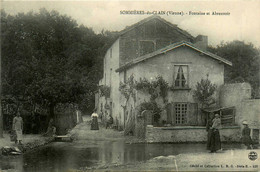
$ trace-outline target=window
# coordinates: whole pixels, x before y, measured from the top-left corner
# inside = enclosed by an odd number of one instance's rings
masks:
[[[109,81],[110,79],[109,83],[111,88],[112,82],[111,84],[112,80],[112,68],[110,68],[110,76]]]
[[[198,105],[197,103],[185,102],[177,102],[175,103],[171,103],[167,104],[166,108],[167,114],[167,124],[171,124],[174,126],[182,125],[191,126],[196,126],[199,124],[198,111]]]
[[[175,104],[175,108],[176,120],[175,118],[176,124],[186,124],[187,122],[187,113],[188,107],[187,103],[177,103]]]
[[[137,57],[138,57],[139,49],[138,41],[137,41],[133,39],[134,40],[127,38],[129,39],[124,40],[125,42],[124,41],[124,46],[122,46],[122,59],[120,59],[120,64],[124,64],[128,62]],[[121,54],[121,51],[120,52]]]
[[[175,65],[174,68],[174,86],[177,88],[183,88],[188,87],[188,65]]]
[[[140,56],[153,52],[155,50],[155,46],[153,41],[140,41]]]

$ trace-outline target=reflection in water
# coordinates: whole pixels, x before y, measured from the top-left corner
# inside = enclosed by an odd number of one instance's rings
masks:
[[[23,160],[22,156],[12,156],[10,157],[0,157],[0,171],[2,170],[15,169],[15,171],[23,171]]]
[[[185,153],[206,152],[205,148],[205,144],[124,144],[124,142],[88,141],[79,141],[81,142],[67,143],[53,143],[44,147],[39,148],[36,150],[30,151],[23,155],[15,157],[6,157],[0,158],[0,166],[2,170],[7,169],[16,169],[17,171],[40,172],[44,171],[53,172],[60,172],[67,171],[70,169],[80,169],[86,167],[90,167],[103,165],[110,164],[121,164],[134,163],[148,160],[155,157],[160,156],[176,155],[178,154]],[[234,148],[234,145],[231,146]]]

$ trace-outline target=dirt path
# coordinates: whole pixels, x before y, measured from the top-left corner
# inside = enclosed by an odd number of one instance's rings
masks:
[[[90,128],[91,118],[88,116],[84,116],[83,118],[83,122],[80,124],[79,124],[70,131],[69,134],[70,135],[77,140],[113,140],[124,139],[124,133],[111,129],[107,129],[102,125],[101,124],[99,120],[99,130],[91,130]]]

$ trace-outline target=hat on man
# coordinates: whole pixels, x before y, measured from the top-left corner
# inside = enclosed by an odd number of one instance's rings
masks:
[[[242,124],[244,125],[248,125],[248,122],[247,121],[243,121]]]
[[[219,114],[215,114],[215,117],[220,117],[220,115]]]

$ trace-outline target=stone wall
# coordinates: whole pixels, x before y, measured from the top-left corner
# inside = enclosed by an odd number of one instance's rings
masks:
[[[162,48],[175,42],[184,41],[193,42],[192,38],[186,35],[179,31],[180,29],[176,27],[176,28],[171,27],[167,24],[156,18],[135,27],[131,30],[120,36],[120,66],[129,62],[133,59],[148,53]]]
[[[249,83],[234,83],[232,84],[227,84],[223,85],[220,89],[220,95],[219,100],[220,98],[220,105],[223,107],[228,106],[239,106],[242,101],[243,100],[247,99],[251,99],[251,87]]]
[[[234,106],[236,110],[235,124],[240,125],[241,125],[242,121],[244,120],[248,120],[249,124],[249,126],[260,126],[258,120],[259,122],[260,116],[260,99],[251,99],[251,88],[250,84],[246,83],[235,83],[233,84],[226,84],[221,87],[220,92],[220,98],[219,96],[220,102],[220,106],[223,107],[229,107]]]
[[[254,141],[259,142],[260,134],[259,136],[260,122],[260,99],[251,99],[251,88],[250,84],[246,83],[235,83],[233,84],[226,84],[221,87],[220,92],[220,104],[223,108],[224,107],[234,106],[236,110],[235,124],[241,127],[242,129],[242,123],[245,119],[249,124],[249,128],[251,128],[251,137],[252,137]]]
[[[204,127],[155,127],[147,126],[146,129],[146,141],[151,143],[154,142],[172,142],[176,143],[183,142],[206,142],[207,140],[207,135],[206,128]],[[240,129],[237,125],[232,127],[226,127],[221,129],[220,131],[221,141],[224,142],[239,142],[241,133]]]
[[[241,104],[241,111],[236,113],[239,113],[242,118],[241,117],[241,121],[246,120],[248,121],[249,125],[250,128],[259,129],[260,129],[260,99],[252,99],[248,100],[243,100]]]
[[[113,44],[107,51],[103,60],[104,66],[103,74],[103,78],[99,81],[99,85],[105,85],[109,87],[110,87],[111,91],[110,92],[110,98],[106,99],[105,98],[104,96],[100,98],[100,95],[96,95],[96,105],[98,114],[104,119],[102,119],[104,122],[111,112],[114,120],[114,124],[119,122],[118,121],[120,117],[119,110],[120,112],[119,97],[119,75],[115,70],[120,67],[119,66],[119,39],[117,39]]]

